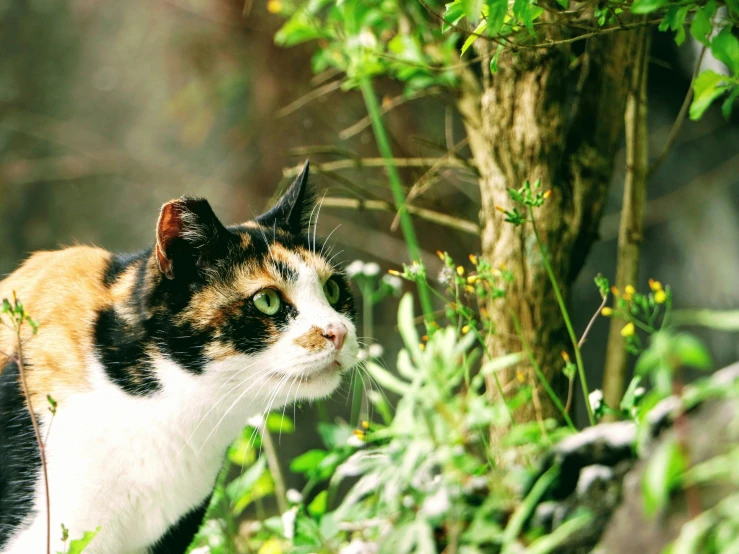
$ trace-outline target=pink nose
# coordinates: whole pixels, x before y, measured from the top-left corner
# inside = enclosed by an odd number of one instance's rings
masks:
[[[323,336],[331,341],[334,345],[336,350],[340,350],[342,347],[346,336],[347,330],[346,326],[342,323],[337,324],[339,325],[330,324],[328,326],[323,334]]]

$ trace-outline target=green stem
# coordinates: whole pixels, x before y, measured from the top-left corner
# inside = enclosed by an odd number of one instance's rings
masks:
[[[585,402],[590,423],[592,425],[596,424],[595,418],[589,400],[589,391],[585,374],[584,367],[577,337],[575,333],[563,298],[551,265],[550,265],[546,248],[541,239],[536,224],[532,206],[528,206],[531,221],[535,236],[536,241],[540,249],[545,267],[555,293],[559,307],[563,317],[574,351]]]
[[[398,212],[401,228],[411,261],[421,261],[420,249],[411,218],[406,205],[406,200],[400,176],[393,161],[393,155],[387,134],[383,124],[381,112],[378,100],[372,85],[371,79],[367,76],[362,76],[358,79],[372,125],[379,151],[384,160],[395,205]],[[419,298],[424,315],[427,322],[433,321],[433,307],[427,284],[424,280],[417,280]]]
[[[285,481],[280,466],[275,446],[265,421],[261,435],[264,452],[267,459],[267,464],[273,479],[275,488],[275,494],[276,500],[280,513],[285,513],[289,507],[286,496],[286,490]]]
[[[529,347],[528,342],[521,328],[520,323],[513,310],[509,310],[510,315],[514,324],[517,333],[521,339],[522,345],[539,380],[552,401],[561,413],[570,428],[577,429],[566,411],[561,401],[551,387]]]
[[[373,285],[366,276],[361,290],[363,304],[362,317],[362,331],[365,341],[373,340],[373,310],[372,291]],[[350,425],[355,428],[358,427],[363,397],[363,381],[356,375],[352,385],[352,405],[350,419]],[[367,348],[371,345],[367,341]]]

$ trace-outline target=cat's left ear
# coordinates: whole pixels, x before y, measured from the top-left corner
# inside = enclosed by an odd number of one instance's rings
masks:
[[[309,174],[309,161],[306,161],[302,170],[293,183],[281,198],[270,210],[256,218],[257,223],[266,227],[276,226],[294,234],[300,234],[306,229],[311,212],[315,204],[315,192],[308,182]]]
[[[218,219],[207,201],[201,198],[182,197],[165,203],[162,207],[157,225],[155,250],[160,271],[169,279],[203,269],[223,253],[226,236],[230,233]]]

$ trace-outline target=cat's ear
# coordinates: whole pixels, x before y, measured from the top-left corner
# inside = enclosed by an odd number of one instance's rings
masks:
[[[155,250],[160,271],[169,279],[174,279],[176,274],[194,269],[202,269],[219,254],[229,232],[216,217],[207,200],[200,198],[182,197],[166,203],[162,206],[157,225]]]
[[[306,229],[311,212],[315,204],[315,192],[308,182],[309,174],[309,161],[306,161],[300,174],[276,204],[270,210],[256,218],[257,223],[266,227],[276,226],[294,234],[299,234]]]

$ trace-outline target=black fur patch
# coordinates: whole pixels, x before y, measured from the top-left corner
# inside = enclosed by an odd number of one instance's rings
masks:
[[[190,544],[195,536],[203,520],[210,501],[210,496],[208,496],[201,505],[184,515],[176,524],[169,528],[165,534],[150,550],[151,554],[184,554]]]
[[[104,274],[104,284],[108,287],[115,283],[119,276],[123,273],[132,265],[143,258],[147,254],[143,252],[132,254],[117,254],[112,256]]]
[[[94,339],[98,355],[108,377],[125,392],[138,396],[144,396],[152,394],[160,389],[161,385],[157,379],[153,369],[146,353],[147,339],[140,331],[132,328],[119,319],[114,309],[110,308],[99,312],[95,326]]]
[[[36,485],[40,480],[41,465],[38,448],[30,416],[27,410],[19,378],[19,370],[16,362],[12,361],[0,369],[0,440],[0,550],[1,552],[11,536],[31,513],[33,497]]]

